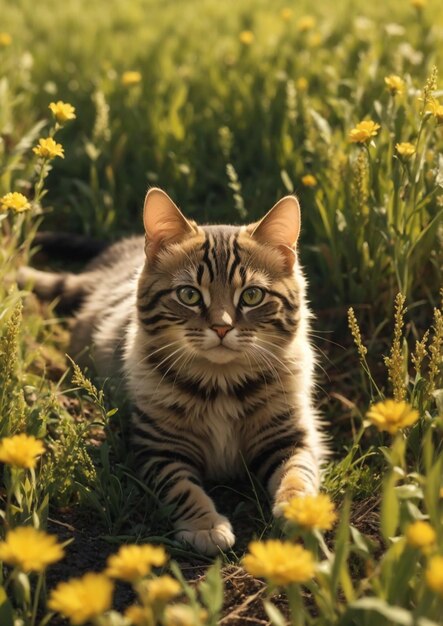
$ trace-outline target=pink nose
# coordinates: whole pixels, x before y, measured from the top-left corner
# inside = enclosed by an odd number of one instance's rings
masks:
[[[232,326],[227,325],[219,326],[215,325],[211,327],[217,334],[222,340],[228,332],[232,329]]]

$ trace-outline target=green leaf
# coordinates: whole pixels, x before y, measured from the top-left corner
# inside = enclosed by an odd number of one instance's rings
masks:
[[[284,186],[289,193],[293,193],[294,189],[294,187],[293,183],[286,170],[281,170],[280,174]]]
[[[12,606],[10,601],[7,596],[4,588],[0,586],[0,622],[1,626],[14,626],[14,618]]]
[[[412,613],[400,607],[390,605],[385,601],[379,598],[370,597],[360,599],[349,605],[346,615],[347,619],[341,622],[342,626],[354,623],[352,619],[352,613],[358,613],[361,611],[368,613],[375,613],[387,619],[394,624],[402,626],[439,626],[434,622],[425,618],[415,619]],[[377,623],[368,621],[365,623]]]
[[[349,551],[349,528],[350,500],[347,496],[344,501],[342,509],[340,513],[340,520],[335,539],[335,552],[331,575],[331,584],[332,592],[334,595],[337,590],[342,574],[347,571],[346,564]]]
[[[385,479],[383,487],[381,509],[381,517],[380,522],[382,535],[386,542],[387,540],[395,534],[399,521],[399,504],[395,489],[395,486],[398,478],[392,470]]]
[[[276,606],[272,604],[268,599],[263,601],[265,611],[273,626],[286,626],[287,623],[285,618]]]
[[[195,589],[188,584],[184,578],[180,568],[176,562],[172,561],[170,564],[170,570],[181,584],[183,589],[191,604],[195,606],[197,603],[197,594]]]
[[[203,603],[209,611],[211,617],[217,617],[223,605],[223,597],[224,595],[223,582],[221,574],[221,566],[220,561],[218,558],[208,570],[204,581],[200,583],[199,590]]]

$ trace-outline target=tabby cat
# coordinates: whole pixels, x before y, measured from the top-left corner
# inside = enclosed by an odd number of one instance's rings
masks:
[[[71,355],[78,355],[88,347],[99,374],[124,377],[133,408],[132,444],[143,479],[153,481],[161,499],[171,507],[176,536],[207,555],[231,548],[236,540],[229,520],[218,512],[203,486],[203,479],[221,479],[241,474],[246,467],[263,481],[273,498],[275,515],[280,515],[284,503],[297,494],[313,494],[318,491],[320,468],[326,451],[312,399],[314,358],[308,337],[309,312],[305,295],[305,281],[297,259],[296,246],[300,228],[300,208],[295,196],[284,197],[257,223],[246,226],[202,226],[186,219],[166,193],[154,187],[147,194],[144,207],[145,239],[136,237],[121,241],[107,249],[82,274],[52,274],[23,267],[20,278],[21,285],[32,281],[37,295],[73,303],[81,301],[72,336]]]

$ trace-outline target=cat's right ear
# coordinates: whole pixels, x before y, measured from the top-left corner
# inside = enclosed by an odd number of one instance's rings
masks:
[[[188,235],[194,232],[193,226],[184,216],[179,209],[167,194],[159,188],[152,188],[148,191],[145,199],[143,217],[146,239],[146,253],[149,259],[154,259],[158,252],[164,247],[172,243],[179,242]]]

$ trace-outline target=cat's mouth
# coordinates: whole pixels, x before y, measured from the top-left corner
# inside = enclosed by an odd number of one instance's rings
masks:
[[[227,346],[222,343],[207,349],[202,355],[208,360],[215,363],[227,363],[237,358],[238,358],[239,352]]]

